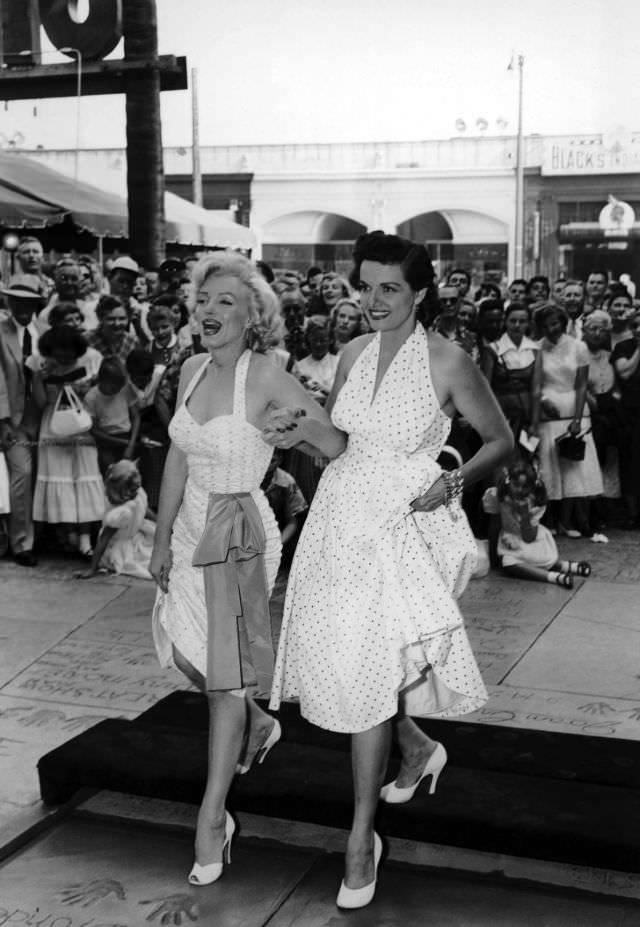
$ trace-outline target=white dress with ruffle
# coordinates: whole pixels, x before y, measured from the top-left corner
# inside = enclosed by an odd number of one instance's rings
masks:
[[[207,669],[207,635],[208,623],[203,568],[191,565],[194,552],[204,532],[210,493],[251,493],[262,519],[265,535],[264,561],[269,594],[272,590],[279,566],[281,549],[280,534],[274,514],[260,486],[274,450],[263,441],[260,431],[246,419],[246,380],[252,353],[248,350],[238,359],[235,375],[233,409],[231,414],[216,417],[201,425],[195,421],[188,408],[188,401],[210,362],[208,356],[186,388],[184,398],[168,427],[172,442],[186,454],[188,473],[182,502],[173,527],[171,546],[173,560],[170,572],[168,594],[158,591],[153,621],[154,640],[162,666],[173,666],[172,645],[204,676]]]
[[[374,396],[381,337],[376,334],[356,360],[331,414],[334,424],[349,435],[347,451],[327,467],[310,510],[291,569],[275,671],[271,705],[276,710],[282,699],[299,699],[303,717],[325,729],[344,732],[364,731],[395,715],[400,700],[408,715],[450,717],[477,710],[488,698],[455,599],[464,591],[477,557],[475,541],[461,508],[452,515],[443,505],[431,513],[411,512],[410,503],[442,473],[436,460],[448,436],[451,422],[441,410],[430,378],[427,334],[419,324],[397,353]]]
[[[103,518],[103,526],[114,529],[116,532],[112,537],[100,563],[117,574],[124,574],[143,579],[152,579],[148,568],[152,552],[155,530],[155,524],[146,517],[148,502],[144,488],[139,488],[134,498],[117,505],[109,504]]]

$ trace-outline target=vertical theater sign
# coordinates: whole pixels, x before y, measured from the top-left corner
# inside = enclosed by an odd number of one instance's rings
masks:
[[[75,96],[80,88],[83,96],[122,93],[126,98],[127,132],[127,164],[130,250],[147,267],[158,266],[164,255],[164,186],[159,96],[162,90],[187,89],[186,58],[158,54],[156,0],[86,0],[82,5],[76,0],[0,0],[0,101]],[[71,60],[64,63],[44,63],[40,46],[41,26],[55,48]],[[124,58],[116,60],[103,60],[115,49],[124,37]]]

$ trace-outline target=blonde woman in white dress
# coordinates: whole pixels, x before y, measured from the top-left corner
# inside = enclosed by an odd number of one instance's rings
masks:
[[[347,845],[345,876],[336,901],[340,907],[359,908],[372,900],[382,845],[373,827],[378,797],[396,803],[410,799],[421,779],[430,774],[434,781],[447,758],[443,747],[425,736],[410,716],[453,717],[479,708],[487,697],[455,600],[465,587],[476,559],[474,539],[459,504],[461,490],[492,472],[512,449],[512,434],[485,380],[465,351],[417,323],[418,307],[434,293],[432,265],[425,247],[378,231],[361,237],[355,245],[353,282],[359,285],[364,313],[373,333],[355,339],[344,349],[328,406],[335,427],[348,435],[347,450],[326,468],[299,541],[290,575],[270,706],[276,710],[282,699],[299,698],[303,716],[323,729],[351,733],[355,812]],[[485,442],[477,454],[457,471],[444,474],[436,461],[449,433],[450,419],[458,410]],[[403,757],[398,779],[383,788],[393,718]],[[274,431],[270,439],[281,448],[296,444],[297,418],[279,411],[272,420],[294,427],[284,434]]]
[[[257,755],[260,762],[280,737],[280,724],[256,705],[253,697],[270,693],[274,656],[268,605],[280,558],[280,537],[276,520],[260,487],[273,452],[260,433],[271,410],[284,406],[294,407],[307,416],[306,432],[315,452],[335,457],[344,447],[344,438],[329,424],[328,417],[293,377],[274,365],[264,353],[280,334],[278,299],[251,262],[234,252],[220,252],[199,261],[193,273],[193,313],[207,355],[198,354],[185,361],[181,373],[176,411],[168,429],[172,442],[165,464],[150,571],[159,586],[154,618],[154,635],[161,664],[175,666],[208,696],[210,720],[208,779],[197,823],[194,866],[188,880],[196,886],[213,882],[223,873],[223,856],[228,856],[235,825],[224,804],[234,774],[246,772]]]

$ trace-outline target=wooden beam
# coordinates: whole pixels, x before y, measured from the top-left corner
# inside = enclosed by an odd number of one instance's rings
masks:
[[[161,90],[185,90],[188,86],[186,58],[172,55],[162,55],[153,60],[111,60],[82,63],[82,96],[101,95],[126,92],[128,78],[134,78],[155,71],[159,74]],[[0,100],[38,99],[75,96],[77,84],[77,64],[71,61],[57,64],[39,65],[26,65],[19,67],[10,67],[0,64]]]

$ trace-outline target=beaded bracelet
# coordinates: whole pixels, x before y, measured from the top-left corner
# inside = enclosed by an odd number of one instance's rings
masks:
[[[444,471],[442,475],[445,488],[445,506],[451,511],[453,506],[460,498],[462,494],[464,481],[461,469],[456,469],[451,471]]]

